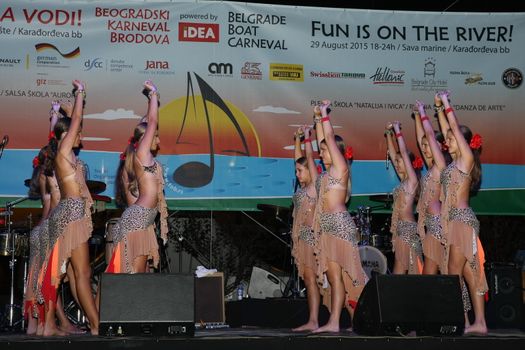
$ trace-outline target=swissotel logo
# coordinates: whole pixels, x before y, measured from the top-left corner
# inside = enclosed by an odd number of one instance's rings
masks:
[[[202,42],[219,42],[219,24],[213,23],[199,23],[183,22],[179,22],[179,41]]]

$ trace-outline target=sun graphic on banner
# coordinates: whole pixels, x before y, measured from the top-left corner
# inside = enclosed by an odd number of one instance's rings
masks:
[[[194,94],[193,82],[189,73],[187,96],[170,101],[160,109],[159,131],[162,142],[161,154],[210,154],[210,160],[208,164],[195,161],[184,164],[177,169],[174,174],[174,180],[182,185],[189,187],[200,187],[210,182],[213,177],[215,155],[240,156],[261,156],[261,145],[256,131],[248,117],[232,103],[223,99],[201,78],[195,73],[196,80],[201,94]],[[191,181],[200,176],[200,180]]]

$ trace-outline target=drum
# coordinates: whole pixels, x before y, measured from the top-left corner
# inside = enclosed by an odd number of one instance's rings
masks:
[[[109,265],[114,249],[113,234],[113,230],[115,226],[118,222],[119,218],[111,218],[106,222],[105,229],[105,256],[106,264]]]
[[[372,272],[374,271],[381,274],[385,274],[387,271],[387,259],[383,253],[378,249],[374,247],[368,246],[360,246],[359,250],[361,261],[362,266],[364,271],[370,279],[372,276]]]
[[[29,250],[29,238],[26,234],[14,231],[12,231],[10,236],[14,239],[15,247],[15,256],[23,256],[27,257]],[[0,256],[11,256],[12,240],[11,242],[8,232],[0,232]]]

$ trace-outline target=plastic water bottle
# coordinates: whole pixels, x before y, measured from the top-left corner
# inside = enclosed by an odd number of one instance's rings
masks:
[[[242,283],[240,284],[239,285],[237,289],[237,300],[242,300],[243,298],[244,289],[243,291],[243,285]]]

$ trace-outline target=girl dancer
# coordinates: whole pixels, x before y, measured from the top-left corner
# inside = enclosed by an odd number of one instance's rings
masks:
[[[33,173],[31,179],[29,193],[29,197],[35,198],[39,197],[42,204],[42,214],[41,219],[37,225],[30,231],[29,244],[30,252],[29,259],[24,308],[24,316],[28,321],[28,326],[26,332],[29,336],[37,333],[37,328],[41,325],[38,321],[43,322],[43,309],[38,307],[37,296],[38,273],[43,262],[43,257],[40,251],[41,232],[47,235],[47,223],[46,219],[49,213],[50,207],[50,194],[45,191],[46,180],[43,171],[43,166],[47,152],[47,147],[43,147],[38,154],[33,160]],[[40,334],[44,331],[40,328],[39,332]]]
[[[52,333],[56,329],[54,325],[54,317],[48,316],[53,314],[57,298],[56,290],[63,276],[66,272],[67,264],[70,260],[75,276],[75,281],[78,298],[81,306],[88,318],[92,334],[97,335],[99,319],[91,289],[91,268],[89,262],[88,240],[92,230],[91,212],[92,200],[86,185],[83,164],[74,154],[73,148],[80,146],[80,136],[82,125],[83,105],[85,94],[85,85],[77,80],[73,80],[75,99],[71,118],[62,118],[58,120],[50,137],[48,158],[53,161],[54,169],[61,195],[60,202],[50,215],[49,222],[50,241],[51,253],[47,263],[47,267],[43,281],[42,292],[46,307],[46,317],[44,335]]]
[[[394,166],[397,175],[402,182],[394,189],[393,195],[394,199],[390,230],[392,234],[392,244],[395,255],[393,274],[404,274],[408,271],[409,274],[420,274],[422,270],[422,250],[421,241],[417,233],[417,226],[414,215],[413,206],[418,186],[418,175],[413,167],[422,168],[422,162],[420,158],[418,163],[408,151],[406,147],[399,122],[388,123],[385,133],[387,140],[388,150],[388,154]],[[394,135],[396,139],[399,149],[399,154],[396,150]]]
[[[465,333],[475,333],[486,334],[487,330],[484,313],[484,296],[488,289],[487,283],[484,271],[484,251],[479,238],[479,222],[469,204],[470,192],[478,189],[481,178],[481,166],[479,157],[482,141],[479,135],[473,135],[468,127],[459,125],[453,109],[450,105],[448,92],[440,92],[439,96],[441,101],[437,108],[444,108],[446,119],[441,117],[440,122],[443,132],[446,136],[446,144],[453,161],[441,174],[441,179],[443,194],[441,217],[444,234],[450,246],[448,270],[449,274],[458,275],[466,281],[469,289],[475,316],[475,323],[465,328]]]
[[[114,227],[113,235],[116,246],[109,265],[106,271],[112,273],[131,273],[146,272],[148,257],[153,258],[154,265],[158,264],[159,257],[158,246],[154,229],[154,222],[158,212],[160,213],[161,225],[160,231],[163,242],[167,243],[167,208],[164,197],[163,190],[164,181],[161,165],[155,160],[152,152],[156,152],[160,143],[158,135],[158,94],[156,86],[150,80],[143,83],[148,96],[148,110],[145,122],[138,124],[126,150],[125,161],[123,176],[127,178],[129,194],[136,197],[136,201],[125,210],[118,222]],[[133,199],[129,198],[128,203]]]
[[[348,196],[350,173],[349,165],[344,155],[346,150],[342,139],[335,135],[328,114],[330,101],[324,100],[321,106],[321,117],[316,117],[317,128],[323,128],[324,140],[320,141],[320,155],[327,170],[317,178],[316,185],[318,196],[314,228],[318,237],[316,248],[318,263],[318,270],[317,277],[321,280],[326,272],[330,288],[330,304],[331,314],[327,324],[313,331],[317,332],[339,332],[339,320],[342,307],[346,306],[352,317],[354,308],[367,280],[367,276],[362,269],[358,247],[357,229],[345,205]],[[327,289],[321,292],[326,295]]]
[[[315,186],[315,181],[317,178],[317,171],[313,157],[313,152],[310,135],[311,131],[310,127],[302,127],[294,134],[295,144],[295,174],[300,185],[293,197],[293,204],[294,202],[292,237],[293,243],[292,253],[297,267],[299,276],[304,280],[307,292],[307,296],[309,312],[309,319],[307,323],[292,330],[295,331],[312,331],[318,328],[318,316],[320,300],[319,290],[316,279],[316,262],[314,252],[315,241],[313,228],[313,216],[315,209],[317,197]],[[304,158],[301,148],[301,134],[304,135],[304,143],[306,155]]]
[[[437,274],[438,270],[443,274],[447,274],[447,259],[445,253],[446,242],[443,236],[441,228],[440,217],[441,204],[440,199],[441,188],[440,181],[440,174],[447,164],[441,148],[441,144],[437,142],[435,133],[429,119],[426,115],[424,104],[420,101],[416,101],[416,105],[418,110],[414,112],[416,128],[416,136],[421,153],[427,167],[427,171],[424,177],[420,180],[421,188],[420,195],[417,206],[418,218],[418,231],[423,243],[424,264],[423,269],[423,274]]]

